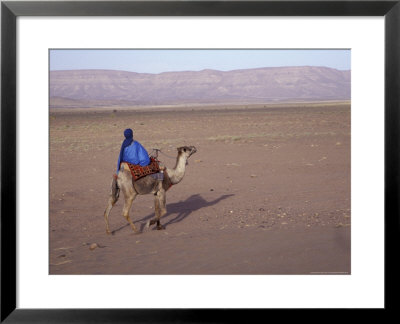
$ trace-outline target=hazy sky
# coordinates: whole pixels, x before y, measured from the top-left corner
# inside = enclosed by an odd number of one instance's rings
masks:
[[[285,66],[324,66],[342,70],[351,70],[351,55],[350,50],[259,50],[255,49],[247,50],[127,50],[99,50],[95,49],[89,50],[61,50],[55,49],[50,51],[50,70],[95,69],[120,70],[144,73],[157,73],[169,71],[198,71],[204,69],[212,69],[226,71],[237,69]]]

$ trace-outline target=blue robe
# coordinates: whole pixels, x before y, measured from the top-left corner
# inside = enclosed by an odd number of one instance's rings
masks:
[[[120,163],[123,162],[127,162],[133,164],[137,164],[143,166],[150,164],[150,159],[148,153],[144,147],[138,142],[137,141],[133,141],[131,145],[128,146],[123,149],[122,159],[122,161],[120,156],[118,160],[117,170],[117,174],[118,172],[120,167]]]

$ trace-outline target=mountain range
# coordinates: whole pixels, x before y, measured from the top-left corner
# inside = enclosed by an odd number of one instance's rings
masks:
[[[264,103],[288,101],[347,100],[351,98],[351,71],[345,71],[324,67],[302,66],[304,67],[276,67],[222,71],[208,69],[200,71],[167,72],[156,74],[109,70],[74,70],[50,71],[50,107],[83,107],[116,106],[193,104],[244,103]]]

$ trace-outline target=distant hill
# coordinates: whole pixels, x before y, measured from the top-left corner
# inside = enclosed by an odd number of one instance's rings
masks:
[[[234,103],[264,103],[280,101],[288,101],[343,100],[350,99],[351,91],[351,72],[322,67],[283,67],[248,69],[228,71],[206,70],[198,71],[168,72],[157,74],[140,73],[109,70],[88,70],[50,71],[50,107],[86,107],[107,106],[191,104]]]

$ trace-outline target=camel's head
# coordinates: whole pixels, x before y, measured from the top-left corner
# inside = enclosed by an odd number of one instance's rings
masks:
[[[197,152],[197,149],[193,146],[185,146],[177,148],[179,155],[182,155],[186,157],[186,160],[192,155]]]

